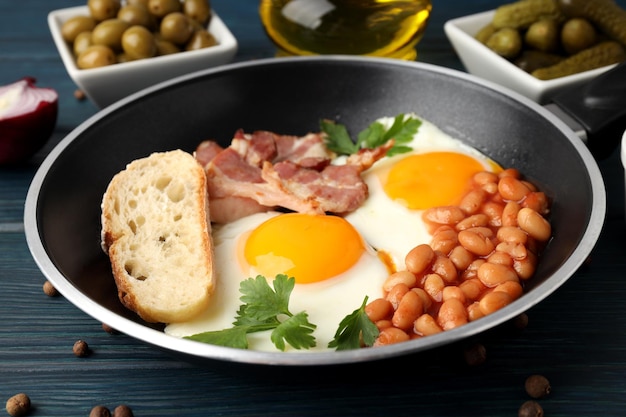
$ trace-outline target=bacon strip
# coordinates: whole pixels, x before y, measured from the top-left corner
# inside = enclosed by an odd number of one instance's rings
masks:
[[[194,155],[197,161],[204,167],[224,149],[224,148],[214,141],[207,140],[200,143],[195,150]]]
[[[208,189],[211,202],[211,218],[213,222],[224,223],[249,214],[270,210],[280,207],[301,213],[320,214],[328,213],[345,214],[359,207],[368,196],[368,189],[360,174],[384,155],[393,144],[393,140],[376,149],[362,150],[347,158],[346,165],[331,165],[334,154],[327,149],[320,135],[312,133],[302,137],[283,135],[262,131],[246,134],[240,130],[235,133],[230,147],[223,149],[213,142],[206,141],[200,144],[196,151],[196,158],[204,165],[208,180]]]

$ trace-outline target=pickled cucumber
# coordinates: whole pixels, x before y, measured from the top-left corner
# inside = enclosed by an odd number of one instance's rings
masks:
[[[623,46],[619,43],[615,41],[605,41],[571,56],[552,66],[538,69],[532,72],[532,75],[541,80],[548,80],[598,68],[620,62],[626,60],[626,52]]]
[[[581,17],[585,18],[594,24],[605,34],[624,45],[626,45],[626,10],[623,9],[612,0],[557,0],[558,5],[562,12],[569,17]]]
[[[626,61],[626,11],[612,0],[518,0],[497,8],[491,21],[483,26],[473,37],[523,70],[540,79],[547,80]]]
[[[554,65],[564,59],[564,57],[560,55],[534,50],[524,50],[521,54],[514,62],[515,65],[526,72],[531,73],[538,69]]]
[[[483,27],[476,33],[474,37],[480,42],[484,44],[486,44],[487,40],[498,30],[490,23]]]
[[[564,23],[561,32],[561,44],[566,52],[571,55],[590,47],[596,43],[597,37],[595,29],[591,23],[583,18],[573,18]]]
[[[534,49],[544,52],[555,52],[559,48],[560,40],[560,27],[558,22],[554,19],[541,19],[531,24],[526,32],[524,38],[525,44]]]
[[[486,45],[488,47],[496,53],[504,58],[511,59],[515,58],[521,51],[523,45],[521,35],[516,29],[510,28],[502,28],[496,32],[487,40]]]
[[[503,28],[507,27],[517,29],[526,29],[533,23],[543,18],[563,19],[563,16],[557,4],[557,0],[521,0],[516,2],[503,5],[498,7],[495,12],[492,22],[495,28]]]

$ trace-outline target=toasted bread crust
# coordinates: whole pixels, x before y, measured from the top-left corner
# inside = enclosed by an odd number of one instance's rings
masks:
[[[101,244],[103,249],[109,256],[119,298],[125,307],[135,312],[145,321],[168,323],[187,321],[205,310],[209,303],[214,286],[213,246],[210,233],[210,223],[205,172],[192,155],[179,150],[153,154],[132,162],[112,179],[103,197],[102,204],[102,225]]]

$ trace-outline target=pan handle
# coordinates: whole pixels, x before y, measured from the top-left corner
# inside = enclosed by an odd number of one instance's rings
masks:
[[[587,145],[591,152],[596,158],[601,159],[608,157],[617,147],[626,128],[626,61],[595,78],[590,82],[582,87],[572,88],[556,95],[552,100],[559,107],[580,124],[586,132],[587,140]]]

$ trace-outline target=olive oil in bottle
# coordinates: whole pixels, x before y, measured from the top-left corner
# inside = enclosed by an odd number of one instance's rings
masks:
[[[364,55],[414,60],[417,56],[415,48],[424,33],[432,7],[431,0],[260,0],[260,17],[266,32],[278,48],[277,56],[298,55],[341,54]]]

